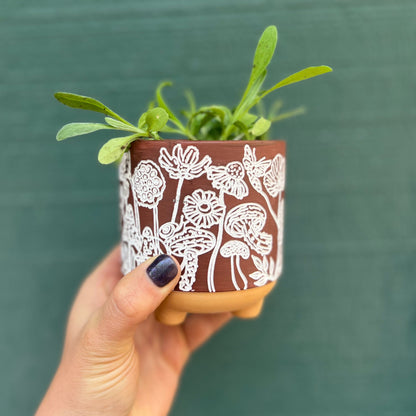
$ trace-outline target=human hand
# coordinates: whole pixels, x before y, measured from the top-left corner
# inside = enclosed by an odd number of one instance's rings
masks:
[[[208,315],[190,315],[182,325],[170,327],[156,321],[153,312],[173,289],[179,280],[180,270],[179,264],[170,257],[165,255],[150,259],[122,278],[120,270],[120,248],[116,247],[102,262],[83,283],[77,295],[69,315],[62,357],[56,373],[46,394],[41,403],[35,416],[109,415],[113,416],[166,415],[171,407],[183,368],[192,353],[231,318],[231,314],[227,313]]]

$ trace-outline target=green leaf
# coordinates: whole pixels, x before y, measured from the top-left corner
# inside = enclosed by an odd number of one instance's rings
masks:
[[[259,77],[267,67],[271,60],[273,56],[276,47],[278,36],[277,30],[276,26],[268,26],[264,31],[258,43],[255,53],[253,64],[252,72],[250,77],[253,81]]]
[[[268,131],[271,125],[271,121],[262,117],[260,117],[255,123],[252,128],[251,131],[252,134],[257,137],[262,135]]]
[[[182,131],[178,129],[173,128],[167,125],[166,125],[159,131],[162,132],[171,133],[184,135],[183,131]],[[193,139],[190,137],[188,137],[188,139]],[[187,137],[186,135],[185,137]]]
[[[124,131],[134,132],[139,133],[146,134],[146,131],[142,130],[138,128],[125,123],[110,117],[105,117],[105,122],[106,120],[107,124],[116,129]]]
[[[264,92],[260,94],[259,100],[261,99],[271,92],[275,90],[291,84],[321,75],[332,71],[332,68],[328,66],[323,65],[321,66],[316,66],[308,67],[289,76],[278,83],[271,88]]]
[[[233,124],[239,129],[243,132],[243,136],[247,139],[245,140],[253,140],[253,138],[254,137],[250,136],[249,131],[246,125],[242,122],[237,120]],[[235,141],[235,138],[234,139]]]
[[[285,112],[275,116],[271,120],[273,123],[276,122],[284,120],[290,118],[300,115],[305,114],[306,112],[306,107],[305,109],[304,105],[293,110]]]
[[[192,113],[192,118],[200,114],[210,114],[214,117],[218,117],[222,120],[220,121],[227,123],[231,118],[231,112],[227,107],[219,105],[213,105],[209,106],[205,106],[198,109],[198,111],[193,114]]]
[[[201,131],[204,126],[212,120],[215,116],[216,115],[212,112],[198,112],[191,117],[188,124],[190,131],[190,132],[193,136],[197,136]]]
[[[146,112],[142,114],[139,119],[138,123],[138,127],[142,129],[143,128],[145,128],[146,124],[146,122],[147,112]]]
[[[137,135],[126,136],[124,137],[114,138],[106,142],[101,148],[98,155],[98,159],[101,164],[109,164],[114,162],[118,160],[127,149],[130,144],[141,136]]]
[[[56,141],[60,141],[64,140],[68,138],[82,135],[94,132],[99,130],[106,129],[111,129],[111,127],[107,125],[99,123],[69,123],[61,128],[58,132],[56,136]]]
[[[241,120],[241,117],[244,116],[247,111],[255,105],[258,95],[258,93],[262,85],[267,74],[267,70],[264,70],[260,77],[258,77],[251,87],[246,96],[234,113],[233,118],[235,120]]]
[[[280,98],[279,100],[274,101],[269,111],[268,117],[269,119],[273,119],[276,115],[277,116],[283,106],[283,102]]]
[[[243,102],[251,88],[258,78],[262,76],[263,72],[265,71],[271,60],[273,56],[276,47],[278,36],[277,30],[276,26],[268,26],[264,31],[261,36],[258,43],[255,53],[253,61],[252,70],[247,87],[243,95],[242,100]]]
[[[109,108],[99,101],[93,98],[70,93],[62,92],[58,92],[54,94],[54,95],[57,100],[66,105],[70,107],[102,113],[117,119],[128,124],[130,124],[125,120]]]
[[[165,126],[169,119],[169,116],[167,112],[163,108],[159,107],[156,107],[146,112],[146,122],[149,131],[159,131]]]
[[[175,116],[166,103],[162,95],[162,89],[167,86],[172,86],[172,82],[168,81],[163,81],[165,82],[160,83],[157,88],[156,91],[156,98],[158,105],[162,108],[168,113],[169,119],[181,129],[185,130],[184,126],[182,124],[179,119]]]
[[[249,126],[251,125],[257,120],[258,116],[254,114],[250,113],[247,113],[240,118],[242,123],[244,123],[244,125]]]
[[[190,113],[192,114],[196,112],[196,103],[195,98],[191,90],[187,89],[189,90],[185,90],[184,94],[188,102],[189,108]]]

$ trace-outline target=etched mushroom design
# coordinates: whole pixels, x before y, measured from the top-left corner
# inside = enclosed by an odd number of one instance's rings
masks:
[[[216,239],[214,234],[206,230],[197,228],[192,226],[184,226],[182,230],[172,235],[171,237],[164,241],[164,244],[170,254],[183,258],[181,269],[183,272],[179,284],[179,289],[182,291],[191,291],[196,278],[196,274],[198,267],[198,256],[211,251],[215,245]]]
[[[224,258],[230,258],[231,264],[231,275],[233,284],[236,290],[241,290],[236,280],[234,265],[234,256],[237,269],[244,284],[243,289],[247,289],[248,281],[241,269],[240,262],[240,256],[244,259],[248,259],[250,254],[248,246],[244,243],[240,241],[236,240],[226,242],[221,248],[220,253]]]
[[[267,219],[267,215],[265,209],[260,205],[256,203],[244,203],[239,205],[238,205],[229,211],[225,220],[225,231],[231,236],[235,238],[242,238],[248,245],[251,248],[259,254],[264,255],[269,254],[272,248],[272,235],[262,231]]]

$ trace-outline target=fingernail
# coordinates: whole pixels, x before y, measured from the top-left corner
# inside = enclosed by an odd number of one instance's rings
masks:
[[[147,271],[148,275],[155,285],[162,287],[166,285],[175,278],[178,272],[177,266],[173,259],[169,256],[165,254],[161,254],[148,266]]]

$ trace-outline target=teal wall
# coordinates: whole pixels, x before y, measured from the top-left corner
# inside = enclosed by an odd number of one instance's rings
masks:
[[[99,98],[133,121],[145,107],[158,81],[169,77],[178,87],[167,94],[172,104],[182,104],[181,89],[191,87],[202,103],[235,103],[247,79],[257,39],[265,25],[277,24],[280,36],[277,54],[269,70],[269,84],[307,65],[329,64],[336,72],[280,91],[288,108],[303,104],[309,108],[308,115],[276,125],[272,136],[288,139],[288,166],[285,269],[277,290],[269,297],[262,318],[251,322],[235,321],[195,355],[187,368],[172,415],[328,416],[359,415],[416,415],[416,53],[416,3],[412,0],[208,0],[155,1],[111,0],[0,0],[0,330],[0,414],[13,416],[33,413],[58,363],[67,312],[79,282],[118,239],[117,184],[114,167],[100,167],[95,159],[105,134],[57,144],[53,136],[64,122],[88,120],[92,116],[63,107],[52,98],[56,90],[68,90]]]

